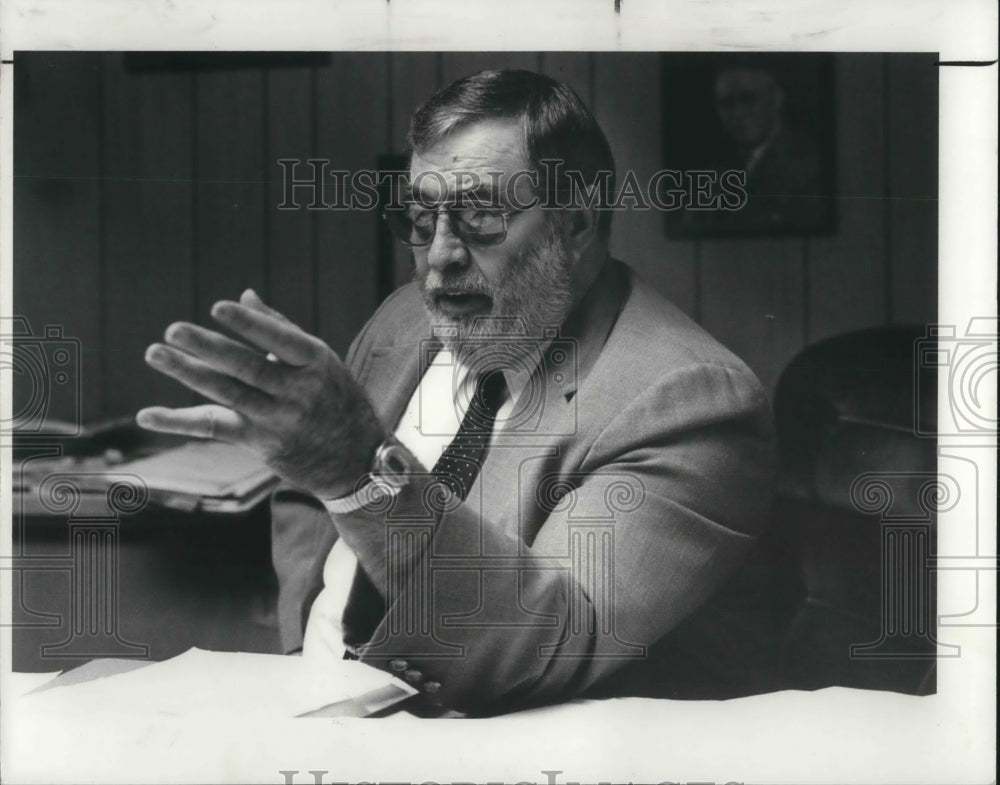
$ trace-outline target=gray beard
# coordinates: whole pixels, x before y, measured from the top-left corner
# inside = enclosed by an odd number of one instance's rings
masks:
[[[511,339],[522,345],[525,339],[547,343],[566,317],[572,303],[573,295],[569,257],[556,220],[549,220],[542,236],[509,264],[498,282],[491,285],[473,268],[459,277],[446,279],[448,284],[457,287],[471,287],[488,294],[493,302],[492,313],[486,316],[453,319],[438,311],[427,291],[426,280],[418,281],[433,328],[458,359],[467,363],[473,359],[480,368],[488,356],[495,355],[497,364],[504,365],[505,346],[512,348]]]

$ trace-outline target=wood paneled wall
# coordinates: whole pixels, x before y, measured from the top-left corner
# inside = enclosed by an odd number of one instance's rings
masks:
[[[180,404],[192,400],[180,387],[145,368],[142,350],[177,318],[207,323],[210,303],[252,286],[279,309],[341,351],[377,305],[376,212],[281,210],[281,158],[328,158],[340,169],[373,168],[379,154],[402,151],[410,113],[435,87],[480,68],[513,66],[540,69],[571,84],[591,105],[610,139],[620,169],[649,174],[661,167],[660,58],[656,53],[334,53],[322,63],[267,63],[183,70],[128,69],[121,53],[17,53],[15,67],[15,314],[27,316],[36,332],[52,324],[81,341],[82,412],[86,420],[131,413],[149,403]],[[684,241],[668,240],[658,211],[617,213],[612,250],[746,360],[772,390],[782,368],[802,346],[841,331],[888,323],[935,321],[937,286],[937,74],[932,55],[841,54],[835,60],[838,230],[831,237]],[[408,257],[400,248],[393,261],[398,281],[408,276]]]

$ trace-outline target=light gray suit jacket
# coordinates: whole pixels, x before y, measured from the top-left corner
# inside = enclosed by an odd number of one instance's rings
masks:
[[[418,477],[386,508],[331,517],[314,498],[288,487],[276,492],[272,507],[274,561],[280,584],[279,614],[286,651],[298,647],[309,605],[320,589],[323,562],[339,533],[357,554],[360,565],[344,617],[350,639],[366,662],[404,672],[427,689],[428,699],[471,712],[490,712],[584,695],[628,694],[721,697],[764,689],[769,660],[766,598],[756,589],[732,585],[732,577],[767,521],[772,485],[772,425],[769,403],[756,377],[741,361],[618,262],[609,262],[545,353],[509,424],[500,432],[465,503],[435,493],[432,477]],[[434,351],[428,316],[412,283],[389,297],[354,341],[346,360],[388,428],[394,429]]]

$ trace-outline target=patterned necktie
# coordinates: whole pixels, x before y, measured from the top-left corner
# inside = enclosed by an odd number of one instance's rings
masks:
[[[506,385],[503,372],[498,370],[484,373],[477,381],[476,390],[454,439],[442,453],[432,470],[437,479],[464,501],[479,472],[489,447],[497,413],[505,396]],[[357,646],[370,640],[387,610],[385,600],[362,570],[357,570],[351,592],[351,600],[344,609],[343,620],[346,632],[344,642],[350,647]],[[349,648],[345,653],[345,659],[357,659]]]
[[[505,396],[506,385],[502,370],[494,370],[483,374],[478,378],[475,392],[456,435],[437,461],[432,471],[436,478],[461,499],[465,499],[480,470],[490,444],[497,413]]]

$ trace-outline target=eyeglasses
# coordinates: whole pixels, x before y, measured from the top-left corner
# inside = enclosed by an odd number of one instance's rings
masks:
[[[429,245],[433,240],[436,230],[438,214],[443,212],[447,213],[453,231],[462,242],[482,246],[498,245],[506,239],[509,218],[519,212],[495,207],[471,206],[458,204],[442,205],[434,208],[430,208],[411,202],[398,207],[388,208],[383,213],[383,218],[396,238],[409,247],[419,247]]]

